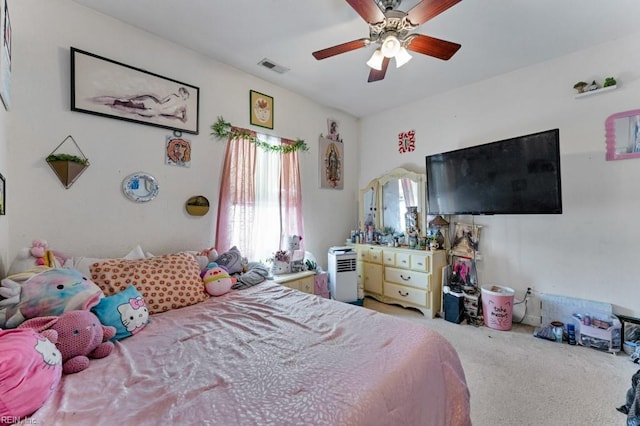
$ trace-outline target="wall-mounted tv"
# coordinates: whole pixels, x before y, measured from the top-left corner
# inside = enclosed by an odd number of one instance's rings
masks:
[[[426,158],[427,194],[427,213],[431,215],[467,214],[476,215],[501,214],[562,214],[561,176],[560,169],[559,128],[537,133],[428,156]]]

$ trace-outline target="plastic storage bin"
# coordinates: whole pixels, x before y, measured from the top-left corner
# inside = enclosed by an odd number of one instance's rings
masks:
[[[485,325],[493,329],[506,331],[511,329],[512,325],[513,304],[515,291],[511,288],[492,285],[490,286],[483,286],[481,289],[481,296],[483,311]]]
[[[622,325],[618,318],[612,315],[596,313],[585,313],[574,315],[574,322],[576,330],[576,335],[578,344],[596,349],[613,353],[619,352],[622,346],[621,335]]]

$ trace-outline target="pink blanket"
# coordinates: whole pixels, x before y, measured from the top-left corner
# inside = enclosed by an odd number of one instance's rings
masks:
[[[105,359],[92,360],[89,368],[79,373],[64,376],[57,390],[31,420],[42,425],[149,425],[172,424],[263,425],[470,425],[469,394],[462,368],[455,350],[441,335],[417,324],[366,309],[296,291],[268,282],[187,307],[151,316],[151,323],[140,333],[117,343],[114,352]]]

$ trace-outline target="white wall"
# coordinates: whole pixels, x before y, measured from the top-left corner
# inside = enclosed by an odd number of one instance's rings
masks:
[[[362,119],[362,139],[368,142],[362,152],[359,182],[362,187],[372,178],[399,165],[405,165],[424,172],[426,155],[494,141],[554,128],[560,128],[563,215],[515,215],[452,217],[451,221],[482,224],[480,247],[484,258],[479,264],[480,285],[495,284],[513,287],[519,300],[528,286],[534,288],[535,294],[547,293],[571,296],[613,303],[616,313],[639,316],[640,312],[637,268],[640,228],[638,224],[640,168],[639,160],[605,161],[604,121],[612,113],[640,108],[640,58],[636,53],[640,34],[465,87],[451,92]],[[617,90],[578,99],[574,98],[573,84],[580,80],[602,82],[606,76],[615,76],[619,82]],[[398,154],[396,147],[397,132],[416,129],[416,150],[408,154]],[[535,324],[540,316],[539,302],[535,299],[529,303],[526,322]],[[523,310],[516,310],[515,315],[519,318]]]
[[[326,267],[327,247],[343,242],[356,217],[358,144],[359,138],[358,122],[354,117],[319,105],[300,96],[80,6],[68,0],[10,0],[13,35],[13,108],[7,115],[10,122],[7,147],[9,161],[0,156],[0,171],[4,171],[8,162],[11,191],[9,206],[12,218],[11,229],[7,231],[6,219],[0,217],[0,258],[5,257],[7,232],[9,236],[9,259],[35,238],[47,239],[50,246],[71,255],[121,256],[139,242],[145,250],[159,254],[178,250],[203,248],[213,245],[220,177],[225,144],[210,136],[210,127],[220,115],[234,125],[248,128],[249,89],[272,95],[275,101],[275,128],[267,133],[288,138],[305,140],[311,149],[300,155],[303,193],[306,249],[317,256],[320,264]],[[191,140],[193,157],[190,169],[164,165],[164,140],[169,130],[71,111],[69,104],[70,82],[70,46],[200,87],[200,135],[184,135]],[[325,132],[328,117],[339,120],[345,144],[345,190],[320,190],[318,174],[318,135]],[[69,190],[65,189],[43,159],[67,136],[71,134],[92,164]],[[150,203],[136,204],[124,198],[120,189],[123,178],[137,170],[154,174],[160,185],[160,195]],[[186,215],[184,204],[189,196],[204,194],[212,204],[209,214],[201,218]],[[0,155],[5,149],[5,142],[0,131]],[[5,115],[0,111],[0,126]]]

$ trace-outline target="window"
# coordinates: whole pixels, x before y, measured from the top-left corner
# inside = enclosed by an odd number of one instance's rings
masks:
[[[303,235],[300,177],[297,151],[286,153],[282,153],[259,146],[251,140],[254,138],[271,146],[285,144],[293,144],[293,141],[247,131],[240,130],[249,136],[229,139],[222,174],[216,240],[216,247],[220,253],[235,245],[251,261],[264,260],[270,257],[277,250],[286,248],[286,238],[290,235]]]

